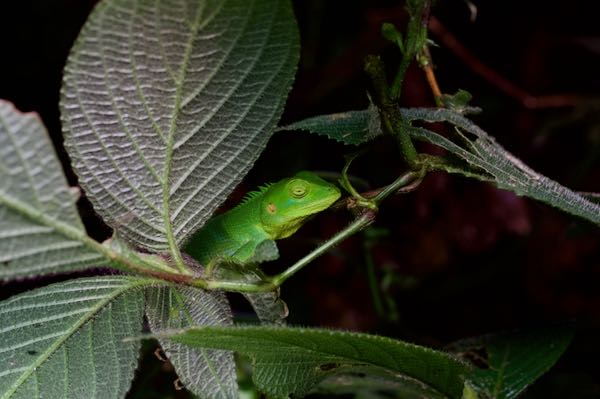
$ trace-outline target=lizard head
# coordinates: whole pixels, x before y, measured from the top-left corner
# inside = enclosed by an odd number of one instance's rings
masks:
[[[339,189],[334,185],[324,180],[313,173],[306,171],[301,171],[292,177],[284,179],[273,184],[266,190],[261,202],[261,220],[264,230],[274,239],[285,238],[295,233],[310,216],[322,211],[332,205],[341,195]]]

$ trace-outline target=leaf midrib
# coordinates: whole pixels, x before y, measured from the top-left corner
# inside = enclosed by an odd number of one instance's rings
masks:
[[[49,227],[55,232],[70,240],[78,241],[97,252],[101,256],[104,252],[97,249],[103,245],[88,237],[84,232],[73,226],[64,222],[59,221],[48,216],[44,213],[21,201],[15,199],[1,191],[0,192],[0,205],[3,205],[15,211],[20,215],[38,224]],[[98,245],[92,245],[91,242],[92,242]]]
[[[191,28],[190,36],[186,44],[184,55],[178,78],[180,80],[175,82],[176,88],[174,112],[172,117],[167,136],[165,162],[162,181],[163,213],[163,222],[165,225],[165,232],[170,251],[177,267],[181,272],[186,272],[188,269],[184,262],[173,231],[173,224],[171,220],[170,199],[170,191],[169,178],[171,174],[175,131],[176,130],[178,117],[181,111],[182,95],[185,79],[193,47],[193,43],[197,33],[201,25],[200,23],[203,12],[203,7],[198,7],[194,22]]]
[[[451,356],[432,350],[428,348],[405,342],[401,342],[384,337],[372,336],[359,333],[350,333],[350,336],[343,336],[340,338],[360,339],[370,343],[386,345],[389,344],[401,349],[412,350],[416,350],[429,353],[447,361],[453,362],[458,366],[465,368],[467,365],[458,361]],[[354,356],[350,356],[345,354],[341,355],[338,353],[327,350],[328,348],[314,349],[297,342],[292,342],[272,336],[267,338],[259,337],[252,337],[254,339],[268,343],[273,341],[286,346],[290,349],[296,348],[314,354],[326,354],[330,356],[340,357],[355,361],[359,361],[365,364],[365,360]],[[237,338],[242,338],[242,336],[231,332],[258,331],[251,328],[249,329],[236,327],[227,329],[232,331],[223,331],[226,329],[215,327],[207,327],[205,328],[195,328],[199,330],[209,330],[214,329],[219,332],[219,336],[225,338],[228,332],[230,337]],[[320,336],[329,336],[330,332],[317,330],[308,332],[312,335],[316,333]],[[293,329],[283,329],[301,333],[304,331]],[[351,344],[344,339],[344,344]],[[382,366],[375,363],[370,363],[376,366]],[[269,348],[269,345],[264,345],[265,348]]]

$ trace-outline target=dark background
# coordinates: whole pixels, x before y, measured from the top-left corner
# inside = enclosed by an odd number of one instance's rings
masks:
[[[575,321],[577,335],[558,365],[525,394],[532,398],[600,398],[598,359],[600,355],[600,230],[547,206],[500,191],[487,184],[442,174],[431,174],[416,192],[389,199],[383,206],[372,233],[358,234],[307,268],[283,287],[283,296],[290,306],[289,323],[373,332],[439,348],[461,338],[508,329]],[[431,37],[439,46],[431,49],[441,91],[451,94],[461,87],[474,95],[473,103],[485,110],[475,121],[534,169],[576,190],[600,192],[600,85],[599,72],[600,32],[593,1],[580,0],[480,2],[476,21],[472,22],[464,1],[446,0],[434,6]],[[303,0],[294,2],[302,37],[302,59],[282,124],[318,114],[365,108],[368,83],[361,69],[365,54],[382,54],[391,74],[399,61],[398,51],[378,35],[381,22],[393,22],[402,29],[408,18],[401,3],[389,1]],[[95,1],[73,0],[24,0],[0,2],[0,98],[12,101],[20,110],[39,112],[49,130],[72,185],[77,184],[62,145],[58,108],[61,72],[70,47]],[[245,191],[267,181],[279,179],[301,169],[340,171],[347,148],[324,139],[301,133],[276,134],[246,180],[225,205],[233,204]],[[405,169],[393,143],[380,139],[352,168],[352,173],[376,188],[391,181]],[[274,272],[308,251],[317,241],[333,234],[350,219],[345,212],[330,212],[312,221],[295,238],[281,242],[282,261],[265,267]],[[433,106],[431,92],[420,69],[410,68],[403,91],[402,106]],[[110,233],[83,198],[79,207],[91,236],[104,240]],[[383,289],[385,311],[376,312],[366,272],[370,261]],[[53,278],[0,285],[2,299],[18,292],[65,278]],[[139,397],[151,397],[145,390],[162,384],[162,391],[171,391],[171,374],[136,383]],[[166,367],[148,355],[140,368],[149,374]],[[247,307],[236,300],[242,315]]]

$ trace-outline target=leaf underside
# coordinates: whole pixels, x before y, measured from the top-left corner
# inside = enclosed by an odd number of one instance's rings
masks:
[[[529,197],[590,221],[600,226],[600,205],[591,202],[575,192],[544,176],[534,171],[513,155],[507,151],[483,130],[462,115],[443,109],[435,110],[415,108],[404,111],[404,118],[409,121],[416,120],[423,120],[429,122],[448,122],[457,127],[459,145],[438,134],[422,128],[408,128],[411,135],[416,138],[427,141],[443,148],[465,161],[467,165],[483,171],[488,174],[487,180],[502,189],[514,192],[518,195]],[[472,138],[466,137],[467,132]]]
[[[253,378],[258,388],[273,398],[286,398],[290,395],[303,396],[323,381],[336,375],[379,375],[399,383],[409,379],[411,388],[426,384],[421,393],[433,391],[451,398],[460,398],[463,390],[463,378],[469,370],[465,364],[442,352],[386,338],[370,335],[327,330],[271,327],[242,327],[220,328],[208,327],[184,331],[170,337],[174,341],[194,347],[201,347],[233,350],[253,358],[254,368]]]
[[[103,0],[92,12],[69,56],[62,88],[61,110],[66,146],[82,185],[97,211],[111,227],[137,246],[156,251],[173,250],[202,225],[241,180],[265,146],[280,115],[295,72],[298,56],[298,33],[289,0],[184,0],[177,2],[162,0]]]
[[[147,301],[146,313],[151,331],[158,334],[162,331],[193,326],[211,326],[232,325],[232,314],[224,294],[220,292],[210,292],[195,288],[170,286],[158,288],[152,287],[146,291]],[[237,397],[237,384],[234,358],[232,353],[228,351],[201,348],[195,349],[167,340],[159,339],[160,344],[175,368],[183,385],[200,398],[217,399],[225,399]]]
[[[103,258],[97,253],[85,247],[77,237],[84,236],[85,232],[76,208],[77,194],[69,188],[47,133],[38,116],[32,113],[23,114],[18,111],[8,102],[0,100],[0,280],[36,276],[52,273],[66,272],[105,264]]]
[[[0,399],[17,398],[29,399],[44,398],[114,398],[123,397],[129,388],[137,363],[140,342],[123,342],[124,338],[139,334],[142,327],[144,300],[142,286],[157,283],[153,281],[121,276],[111,276],[71,280],[30,291],[0,302]]]

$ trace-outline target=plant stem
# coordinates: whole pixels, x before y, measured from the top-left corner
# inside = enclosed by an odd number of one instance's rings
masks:
[[[412,61],[412,57],[404,55],[401,62],[393,82],[390,91],[390,97],[395,100],[398,101],[400,97],[401,93],[402,85],[406,72]]]
[[[96,241],[87,235],[83,235],[78,239],[91,249],[103,255],[110,263],[111,267],[121,271],[159,278],[166,281],[170,281],[180,283],[188,283],[192,276],[188,274],[179,273],[174,269],[166,265],[162,265],[158,262],[152,262],[152,263],[123,255]]]
[[[408,184],[414,182],[419,182],[423,179],[425,172],[424,168],[421,171],[417,172],[410,171],[405,173],[397,178],[394,182],[385,187],[374,197],[371,199],[378,205],[381,201],[397,191]]]
[[[426,47],[429,17],[431,5],[431,0],[417,0],[407,3],[407,8],[409,12],[410,18],[408,23],[404,42],[399,46],[403,57],[391,87],[390,94],[391,98],[396,101],[400,98],[403,82],[408,68],[412,62],[422,51],[422,49]]]
[[[284,282],[312,261],[347,238],[359,231],[373,222],[376,214],[371,210],[365,210],[362,214],[346,227],[320,246],[302,258],[293,265],[275,277],[271,280],[276,287],[278,287]]]
[[[443,107],[442,97],[442,93],[437,82],[433,68],[433,63],[430,51],[428,46],[425,46],[422,51],[422,56],[421,67],[424,71],[429,85],[432,91],[436,105],[439,107]]]
[[[418,168],[417,161],[417,152],[408,134],[402,126],[399,106],[396,102],[390,95],[388,84],[385,74],[383,64],[380,58],[376,56],[368,56],[365,65],[365,70],[371,78],[375,96],[376,104],[378,106],[382,123],[382,129],[397,138],[402,156],[412,169]]]

